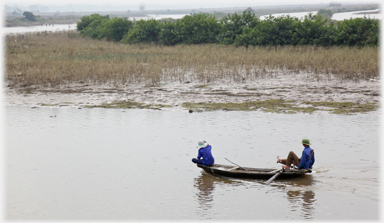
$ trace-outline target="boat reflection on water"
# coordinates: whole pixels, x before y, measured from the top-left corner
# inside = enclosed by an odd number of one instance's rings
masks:
[[[213,176],[210,176],[206,174],[202,174],[197,178],[194,179],[194,187],[198,189],[197,195],[197,199],[199,203],[199,207],[203,210],[208,210],[212,207],[213,199],[213,192],[215,187],[215,183],[216,179],[215,180]]]
[[[289,207],[291,211],[295,211],[295,212],[299,211],[300,215],[306,220],[309,220],[314,219],[315,207],[316,201],[315,197],[315,193],[312,191],[293,190],[289,190],[287,193],[287,197],[289,202],[290,202],[290,206]]]
[[[265,185],[265,180],[238,179],[216,176],[202,171],[201,175],[194,179],[194,188],[197,188],[196,196],[198,203],[198,209],[199,215],[205,219],[209,219],[212,214],[210,210],[214,204],[214,191],[217,186],[222,189],[221,185],[225,184],[226,186],[235,187],[239,186],[241,187],[235,190],[242,190],[242,188],[252,188],[260,190],[267,190],[266,193],[277,193],[279,197],[286,197],[288,201],[287,209],[296,216],[299,215],[301,219],[309,220],[314,219],[314,215],[316,207],[316,202],[315,193],[311,190],[316,181],[314,180],[312,175],[307,175],[303,177],[292,179],[277,179],[270,185]],[[291,216],[285,216],[289,218]]]
[[[301,213],[299,214],[303,219],[308,220],[314,219],[314,215],[315,211],[316,203],[315,193],[311,189],[315,182],[312,175],[307,175],[302,178],[298,178],[292,181],[283,180],[277,183],[285,185],[287,186],[283,188],[280,188],[284,191],[289,190],[286,192],[286,196],[290,204],[288,208],[293,212]]]
[[[234,186],[237,186],[244,185],[241,181],[231,180],[233,179],[222,177],[217,177],[202,170],[202,174],[198,177],[194,179],[194,187],[198,189],[196,193],[198,204],[199,202],[199,215],[200,215],[205,219],[210,219],[209,215],[212,214],[208,211],[213,207],[214,196],[213,193],[215,189],[216,185],[226,184],[230,184]]]

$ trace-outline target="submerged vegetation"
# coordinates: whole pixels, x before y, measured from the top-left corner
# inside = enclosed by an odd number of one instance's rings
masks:
[[[193,111],[213,111],[217,110],[232,111],[250,111],[259,110],[264,112],[287,113],[311,113],[315,111],[328,111],[335,114],[347,114],[362,113],[376,110],[379,106],[375,103],[368,103],[362,104],[350,102],[304,102],[304,105],[299,105],[293,101],[287,101],[280,99],[272,99],[274,100],[256,101],[247,102],[239,103],[184,103],[182,106]]]
[[[154,104],[147,104],[131,101],[115,101],[111,103],[103,103],[99,105],[86,105],[85,108],[111,108],[130,109],[134,108],[143,109],[151,109],[158,110],[165,107],[171,107],[170,105]]]
[[[197,112],[222,110],[225,111],[257,111],[279,113],[286,113],[290,114],[299,113],[312,113],[316,111],[326,111],[335,114],[349,114],[364,113],[376,110],[379,106],[377,103],[370,102],[362,104],[350,102],[304,102],[303,104],[299,104],[294,101],[290,100],[289,101],[280,99],[269,99],[271,100],[257,101],[253,101],[238,103],[183,103],[181,106],[188,110]],[[171,107],[170,105],[156,104],[148,104],[125,100],[121,101],[116,101],[109,103],[103,103],[99,105],[86,105],[85,108],[109,108],[132,109],[149,109],[160,110],[163,108]],[[44,104],[44,106],[54,106],[52,105],[48,105]]]

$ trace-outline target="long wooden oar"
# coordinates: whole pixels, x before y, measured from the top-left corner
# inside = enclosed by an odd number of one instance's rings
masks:
[[[242,169],[247,170],[245,171],[249,171],[249,170],[245,168],[238,165],[239,164],[234,163],[226,158],[225,157],[226,160],[235,165],[241,168]]]
[[[280,175],[283,170],[282,168],[280,171],[279,171],[267,181],[266,182],[265,184],[268,185],[276,178]]]

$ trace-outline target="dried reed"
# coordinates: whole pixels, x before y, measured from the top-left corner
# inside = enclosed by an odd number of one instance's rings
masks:
[[[379,52],[378,47],[353,48],[347,47],[337,47],[327,48],[312,46],[293,46],[251,47],[247,49],[242,47],[215,45],[182,45],[170,47],[155,45],[130,45],[82,38],[74,31],[69,32],[52,32],[32,33],[20,35],[6,35],[6,81],[13,86],[24,86],[39,85],[43,87],[76,83],[121,85],[133,83],[142,83],[155,84],[163,81],[174,82],[199,81],[203,83],[213,82],[224,79],[230,81],[239,82],[261,78],[273,78],[277,72],[285,74],[305,72],[315,77],[319,80],[335,77],[341,80],[359,80],[379,77]]]

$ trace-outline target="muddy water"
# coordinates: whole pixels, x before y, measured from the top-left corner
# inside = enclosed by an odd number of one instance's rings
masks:
[[[19,106],[6,106],[5,111],[6,126],[5,173],[5,213],[7,219],[20,220],[187,220],[360,220],[379,219],[379,139],[379,115],[367,114],[350,116],[326,114],[311,115],[305,114],[279,114],[252,112],[215,112],[193,113],[178,111],[85,109],[66,107],[34,108]],[[296,180],[275,180],[269,187],[261,180],[239,180],[208,175],[191,163],[190,159],[197,155],[196,142],[204,138],[212,145],[216,163],[230,164],[225,158],[246,167],[281,167],[275,163],[277,155],[284,156],[291,150],[299,154],[302,150],[300,142],[303,137],[311,138],[316,154],[315,173]]]

